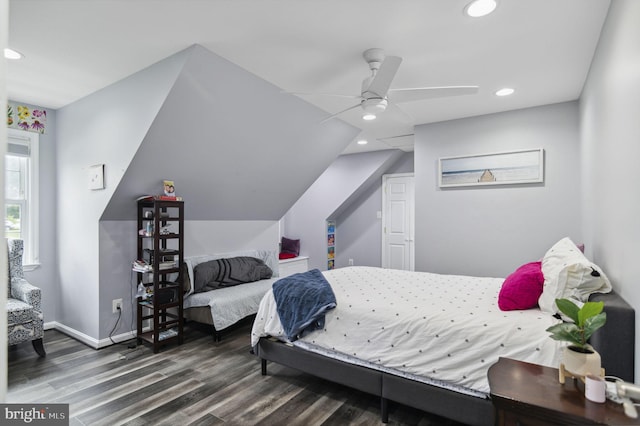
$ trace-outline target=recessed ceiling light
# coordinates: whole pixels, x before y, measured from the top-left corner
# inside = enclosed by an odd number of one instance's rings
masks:
[[[369,121],[374,120],[376,119],[376,115],[371,113],[366,113],[362,116],[363,120]]]
[[[369,142],[367,140],[363,139],[362,140],[358,140],[357,143],[359,145],[365,145]]]
[[[473,17],[480,17],[485,16],[489,14],[494,11],[497,6],[497,0],[474,0],[465,7],[465,12],[468,16]]]
[[[9,48],[4,48],[4,57],[7,59],[13,59],[15,60],[23,58],[24,55],[23,55],[19,52]]]
[[[503,88],[495,92],[495,95],[498,96],[507,96],[513,94],[515,90],[512,88]]]

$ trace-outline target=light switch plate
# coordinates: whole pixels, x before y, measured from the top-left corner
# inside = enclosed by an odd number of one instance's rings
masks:
[[[104,164],[97,164],[99,165],[90,166],[88,170],[88,188],[92,190],[104,189]]]

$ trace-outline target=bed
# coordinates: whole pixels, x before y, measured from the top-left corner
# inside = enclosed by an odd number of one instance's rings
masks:
[[[295,339],[288,337],[280,321],[273,291],[267,292],[262,300],[252,328],[251,339],[255,354],[261,359],[262,374],[266,374],[267,361],[273,361],[380,397],[382,422],[388,421],[388,400],[398,402],[470,425],[487,425],[495,423],[486,372],[501,356],[555,367],[559,365],[560,344],[549,337],[546,328],[560,320],[538,308],[522,310],[502,311],[496,304],[505,278],[484,278],[402,271],[368,267],[350,267],[321,272],[335,294],[338,306],[325,312],[324,327]],[[600,352],[606,372],[629,381],[634,381],[634,310],[614,292],[606,294],[594,293],[591,299],[604,301],[608,319],[606,325],[592,336],[591,343]]]
[[[185,258],[183,271],[185,296],[184,301],[184,317],[189,320],[209,325],[212,329],[214,340],[219,342],[223,331],[243,319],[255,314],[264,295],[278,278],[278,255],[276,251],[251,249],[247,250],[189,257]],[[206,262],[219,259],[230,259],[239,257],[249,257],[259,259],[272,270],[272,274],[270,278],[203,292],[195,292],[195,271],[197,266]]]

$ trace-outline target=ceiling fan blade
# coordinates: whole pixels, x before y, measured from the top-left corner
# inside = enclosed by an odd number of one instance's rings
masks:
[[[385,97],[389,89],[391,83],[402,61],[402,58],[395,56],[386,56],[379,69],[376,73],[373,79],[365,91],[383,98]]]
[[[410,102],[428,99],[465,95],[469,95],[477,93],[479,88],[478,86],[444,86],[442,87],[431,87],[402,89],[395,89],[389,90],[388,99],[393,102],[398,103]]]
[[[336,94],[332,93],[302,92],[296,92],[286,91],[282,90],[281,93],[294,94],[292,95],[314,96],[325,96],[336,97],[354,99],[362,99],[362,96],[358,95],[352,95]]]
[[[402,116],[407,123],[415,124],[415,119],[411,115],[398,105],[390,101],[387,108],[397,112],[398,113]]]
[[[321,124],[343,113],[356,108],[360,107],[361,105],[359,102],[358,104],[351,106],[345,109],[330,115],[330,116],[327,117],[320,122]]]

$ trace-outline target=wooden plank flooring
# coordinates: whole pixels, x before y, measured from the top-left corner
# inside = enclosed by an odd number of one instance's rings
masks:
[[[246,321],[223,336],[222,342],[214,342],[208,329],[195,323],[187,323],[185,344],[168,346],[155,355],[149,346],[128,347],[129,342],[95,350],[55,330],[45,331],[46,359],[39,358],[29,342],[9,348],[8,402],[25,403],[70,403],[70,425],[172,425],[370,425],[380,424],[379,398],[269,362],[268,376],[261,376],[259,359],[249,352],[250,322]],[[390,425],[438,425],[459,426],[458,423],[390,402]]]

